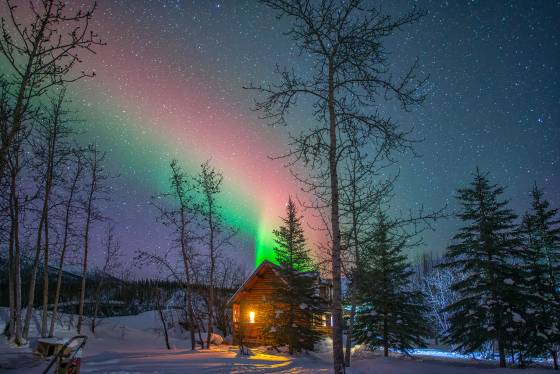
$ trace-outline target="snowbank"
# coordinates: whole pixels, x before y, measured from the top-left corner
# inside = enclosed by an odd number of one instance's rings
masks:
[[[292,357],[284,353],[279,353],[262,348],[251,349],[251,356],[238,356],[238,347],[223,345],[209,349],[191,351],[188,336],[171,324],[170,329],[170,339],[173,349],[166,350],[159,315],[154,311],[132,316],[103,318],[94,335],[89,332],[89,324],[85,325],[89,338],[84,351],[81,373],[156,373],[183,374],[208,372],[213,373],[299,373],[303,374],[320,373],[331,373],[332,344],[329,338],[317,346],[318,352],[299,355]],[[359,346],[349,374],[390,374],[397,373],[432,374],[455,373],[459,374],[474,373],[496,373],[495,363],[474,362],[458,357],[435,357],[438,351],[431,352],[427,350],[417,353],[423,357],[407,358],[384,358],[370,352],[360,352]],[[0,338],[0,373],[12,374],[27,373],[31,374],[40,373],[47,363],[36,358],[31,354],[32,347],[13,348]],[[62,325],[57,328],[57,336],[70,336],[74,331]],[[522,372],[526,374],[543,374],[551,371],[543,369],[529,369]],[[63,324],[76,320],[71,316],[63,316]],[[498,372],[520,372],[507,369]]]

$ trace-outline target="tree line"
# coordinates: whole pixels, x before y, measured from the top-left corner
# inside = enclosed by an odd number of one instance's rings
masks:
[[[0,197],[0,232],[3,250],[8,260],[9,299],[10,319],[8,333],[16,344],[23,344],[29,336],[34,307],[41,304],[40,336],[52,336],[62,285],[64,266],[74,257],[80,268],[81,285],[77,331],[81,329],[85,298],[91,228],[102,219],[98,208],[100,201],[106,197],[108,175],[103,165],[105,154],[96,144],[83,146],[75,142],[75,135],[81,131],[78,121],[70,110],[67,89],[72,83],[95,74],[77,70],[84,54],[91,53],[104,44],[90,26],[96,6],[71,9],[63,2],[46,0],[19,10],[19,5],[7,0],[2,6],[0,49],[3,66],[8,67],[0,77]],[[49,279],[49,265],[58,261],[58,275],[55,282]],[[22,263],[24,258],[31,258],[27,279],[22,279]],[[36,286],[41,275],[42,300],[37,300]],[[49,298],[49,288],[55,286],[54,298]],[[22,289],[25,285],[28,289],[24,300]]]

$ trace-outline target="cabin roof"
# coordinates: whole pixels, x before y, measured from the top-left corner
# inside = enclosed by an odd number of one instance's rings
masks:
[[[258,278],[257,276],[265,272],[265,270],[269,267],[273,269],[279,269],[279,266],[265,259],[253,272],[238,289],[227,302],[228,306],[235,302],[238,302],[242,295],[245,290],[252,288],[255,283],[257,282]]]
[[[252,288],[257,282],[259,278],[258,276],[263,274],[269,267],[276,274],[280,280],[285,281],[278,275],[277,270],[281,269],[279,265],[273,263],[265,259],[253,272],[230,298],[227,303],[228,306],[234,303],[239,301],[245,291]],[[301,273],[308,276],[318,277],[320,273],[313,271]],[[320,283],[325,284],[330,284],[329,280],[320,279]]]

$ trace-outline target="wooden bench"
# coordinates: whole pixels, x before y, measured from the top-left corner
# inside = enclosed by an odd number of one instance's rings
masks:
[[[38,355],[43,358],[52,356],[57,354],[62,348],[68,340],[67,338],[42,338],[38,340],[38,344],[37,348],[35,352]],[[67,347],[66,350],[70,350]],[[63,353],[69,353],[68,351]]]

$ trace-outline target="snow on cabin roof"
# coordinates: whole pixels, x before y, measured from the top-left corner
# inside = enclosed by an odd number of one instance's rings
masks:
[[[237,301],[243,292],[252,286],[257,275],[261,273],[269,266],[274,273],[274,274],[278,276],[278,272],[281,268],[280,266],[271,262],[265,259],[253,272],[238,289],[230,298],[227,303],[228,306]],[[313,271],[300,273],[305,276],[312,277],[318,277],[321,284],[331,284],[330,280],[326,280],[321,278],[319,272]]]
[[[230,298],[227,303],[228,306],[236,300],[239,299],[238,298],[245,289],[247,289],[252,280],[256,277],[256,275],[263,271],[266,267],[270,267],[274,270],[279,268],[278,265],[274,264],[268,260],[264,260],[253,272]]]

